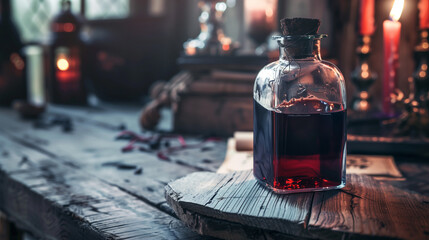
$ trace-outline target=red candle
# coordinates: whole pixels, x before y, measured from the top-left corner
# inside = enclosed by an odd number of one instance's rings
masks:
[[[420,0],[419,3],[419,25],[420,29],[429,29],[429,0]]]
[[[374,0],[361,0],[360,3],[360,34],[363,35],[372,35],[375,30],[374,21]]]
[[[395,0],[394,4],[390,13],[390,20],[385,20],[383,23],[384,51],[384,64],[383,87],[383,97],[382,101],[383,113],[388,116],[394,115],[394,109],[391,102],[391,97],[397,85],[398,78],[399,54],[399,47],[401,27],[401,23],[398,21],[402,12],[404,0]]]

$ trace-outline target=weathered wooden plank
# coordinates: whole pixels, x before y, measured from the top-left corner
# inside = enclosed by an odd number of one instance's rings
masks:
[[[180,218],[200,233],[209,235],[213,234],[213,229],[207,229],[209,226],[204,223],[204,216],[225,221],[224,225],[234,222],[250,227],[276,231],[282,230],[283,234],[291,234],[302,229],[308,217],[313,194],[277,195],[266,194],[268,191],[254,180],[251,173],[247,171],[228,175],[224,175],[205,172],[194,173],[184,178],[168,184],[166,188],[166,197],[168,202],[172,207]],[[229,238],[236,234],[228,235],[225,231],[222,236],[216,235],[211,235],[216,237]],[[290,211],[290,209],[300,209],[300,211]],[[247,237],[244,235],[238,234],[243,239]],[[191,213],[198,213],[197,218]],[[205,229],[209,232],[200,232]]]
[[[312,229],[320,234],[325,234],[327,228],[329,231],[328,236],[342,235],[341,232],[348,232],[373,236],[386,236],[394,238],[407,239],[425,239],[429,238],[429,221],[426,216],[429,216],[429,206],[426,197],[400,190],[385,182],[370,181],[359,175],[350,175],[348,180],[352,183],[358,183],[362,182],[366,184],[348,184],[343,190],[348,194],[337,194],[330,192],[324,192],[316,193],[313,203],[312,216],[309,224]],[[338,210],[332,213],[332,209]]]
[[[118,107],[112,107],[116,110],[108,109],[92,110],[89,108],[61,108],[53,106],[49,112],[68,116],[80,125],[89,126],[89,132],[96,132],[104,134],[118,131],[118,126],[124,125],[129,129],[139,133],[140,129],[136,124],[138,118],[137,114],[139,111],[134,107],[129,107],[125,110]],[[183,150],[170,154],[171,161],[180,165],[194,168],[194,170],[205,171],[216,171],[225,158],[226,146],[225,141],[217,141],[205,144],[201,147]],[[200,143],[203,139],[199,139],[194,137],[188,138],[185,136],[187,143],[191,145]],[[170,129],[169,127],[162,127],[163,130]],[[164,118],[167,119],[171,119],[171,116]],[[112,136],[110,135],[106,138],[108,139]]]
[[[397,163],[400,170],[404,175],[407,179],[407,181],[400,181],[393,183],[397,187],[402,189],[406,189],[417,192],[425,196],[429,196],[429,180],[428,176],[429,170],[429,163],[427,162],[427,158],[420,161],[414,162],[415,160],[411,158],[406,156],[396,157],[395,160]]]
[[[16,113],[6,109],[0,109],[0,114],[6,118],[0,119],[2,128],[9,130],[21,139],[25,139],[34,145],[38,145],[42,150],[48,150],[57,155],[60,153],[67,156],[80,157],[86,159],[91,159],[115,156],[125,156],[119,150],[128,143],[125,141],[114,141],[115,136],[120,132],[118,126],[128,121],[129,122],[137,121],[136,115],[139,111],[110,111],[88,108],[65,108],[51,107],[48,111],[52,114],[71,117],[74,128],[72,132],[65,133],[58,127],[42,130],[33,128],[31,122],[20,120]],[[224,159],[226,146],[225,141],[206,143],[198,148],[188,149],[172,153],[170,161],[182,167],[189,167],[192,171],[199,170],[203,170],[216,171]],[[125,155],[140,158],[149,156],[154,157],[154,153],[145,154],[137,150]],[[187,140],[188,144],[200,143],[203,139],[189,138]],[[127,128],[136,132],[140,132],[138,128]]]
[[[349,238],[353,239],[372,238],[423,239],[429,239],[429,209],[428,198],[420,195],[406,192],[383,182],[378,182],[367,176],[359,175],[347,175],[347,186],[343,189],[323,192],[282,195],[275,194],[261,185],[255,180],[250,170],[228,174],[219,174],[203,172],[194,173],[168,184],[166,188],[166,199],[179,217],[190,227],[200,233],[226,239],[245,239],[249,237],[242,232],[253,228],[259,235],[252,238],[263,238],[265,234],[275,232],[279,235],[287,237],[293,236],[297,237],[321,239],[338,239]],[[234,223],[234,232],[231,236],[228,231],[220,230],[222,226],[226,228]],[[208,223],[214,222],[218,223],[212,226]]]
[[[34,129],[31,122],[22,121],[16,114],[8,110],[0,110],[6,118],[0,118],[2,134],[6,134],[7,137],[0,141],[0,146],[4,146],[4,150],[1,154],[21,159],[21,162],[11,161],[0,162],[0,164],[10,165],[8,173],[17,173],[28,174],[26,170],[32,169],[33,173],[38,172],[33,169],[34,162],[43,159],[48,156],[55,159],[61,163],[71,166],[98,177],[109,185],[116,186],[136,197],[139,202],[142,200],[167,213],[172,214],[171,210],[164,203],[163,188],[165,184],[173,179],[188,174],[198,168],[193,167],[178,165],[174,163],[161,161],[152,154],[138,152],[123,154],[119,149],[126,143],[113,141],[118,130],[113,128],[114,123],[109,121],[105,124],[102,122],[103,118],[99,118],[95,121],[78,116],[78,119],[73,118],[74,126],[74,131],[66,134],[56,127],[44,130]],[[50,185],[46,185],[48,180],[41,178],[34,178],[30,173],[28,177],[32,180],[31,187],[40,190],[40,194],[49,195],[52,199],[62,205],[67,205],[69,200],[62,192],[53,192]],[[124,164],[135,165],[142,168],[142,174],[135,174],[133,170],[119,169],[114,166],[104,166],[105,163],[117,161]],[[88,214],[89,222],[95,217],[101,217],[99,221],[104,222],[103,214],[95,213],[90,209],[83,209],[70,204],[70,208],[83,214]],[[179,224],[176,235],[189,235],[185,238],[192,237],[186,229],[182,231],[183,225]],[[119,208],[110,207],[109,212],[119,213]],[[20,149],[15,149],[15,145],[23,145],[27,147]],[[96,205],[101,203],[93,203],[93,207],[98,211],[102,211]],[[208,161],[204,158],[203,164]],[[15,142],[19,144],[9,144]]]
[[[182,226],[177,225],[173,228],[170,223],[176,219],[143,202],[139,199],[73,166],[68,165],[47,155],[43,156],[38,151],[8,140],[4,135],[0,135],[0,154],[9,150],[13,153],[0,156],[0,207],[10,218],[24,229],[28,230],[41,237],[48,239],[119,239],[128,237],[126,232],[135,231],[134,236],[142,238],[146,236],[161,239],[197,238],[198,236]],[[28,155],[26,164],[20,164],[22,160],[22,155]]]
[[[75,124],[74,131],[70,133],[62,133],[61,129],[55,128],[42,130],[33,128],[31,122],[24,122],[11,112],[6,110],[0,110],[10,117],[0,119],[0,131],[16,141],[44,153],[47,153],[52,156],[63,162],[74,165],[93,175],[130,193],[154,205],[157,205],[165,201],[164,196],[163,188],[166,183],[177,178],[195,171],[198,168],[193,166],[189,167],[185,164],[178,164],[160,160],[155,153],[149,153],[141,152],[137,150],[129,153],[123,153],[119,150],[128,143],[121,141],[113,141],[119,131],[106,129],[102,127],[82,121],[76,120]],[[135,169],[123,169],[110,163],[125,164],[135,166]],[[136,169],[141,169],[141,173],[135,174]],[[201,165],[205,159],[201,157]],[[190,154],[186,159],[191,159]],[[212,150],[216,153],[216,148]]]

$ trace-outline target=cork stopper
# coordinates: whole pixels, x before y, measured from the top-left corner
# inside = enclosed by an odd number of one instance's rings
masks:
[[[304,18],[287,18],[280,20],[282,33],[284,36],[289,35],[314,35],[318,34],[318,32],[320,25],[320,20],[316,19]]]

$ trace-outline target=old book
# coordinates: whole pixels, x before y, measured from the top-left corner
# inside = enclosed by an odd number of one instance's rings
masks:
[[[223,95],[197,94],[184,94],[180,96],[180,100],[175,108],[174,123],[174,128],[177,132],[193,134],[201,134],[217,136],[230,136],[236,131],[248,131],[253,129],[253,111],[252,96]]]
[[[220,70],[212,70],[210,74],[211,78],[217,81],[227,80],[228,81],[235,82],[239,82],[250,83],[253,85],[257,75],[257,73],[253,72],[234,71]]]
[[[373,176],[378,179],[389,180],[403,180],[402,175],[398,169],[392,156],[382,156],[360,155],[352,155],[348,154],[346,160],[346,168],[347,174],[360,174]],[[224,161],[217,172],[220,173],[228,173],[238,171],[249,170],[253,168],[253,153],[252,149],[245,151],[238,151],[236,147],[237,143],[235,138],[230,138],[228,141],[227,153]],[[241,137],[240,141],[247,141],[250,140]]]
[[[243,83],[238,82],[212,81],[196,81],[191,83],[188,87],[188,92],[191,93],[205,94],[222,95],[226,95],[231,94],[238,95],[236,94],[246,95],[250,97],[252,96],[253,88],[253,84]]]

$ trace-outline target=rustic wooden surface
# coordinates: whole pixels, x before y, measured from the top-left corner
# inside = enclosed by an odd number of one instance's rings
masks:
[[[29,231],[38,238],[51,239],[196,239],[203,238],[186,227],[167,204],[164,195],[164,187],[169,182],[197,171],[216,171],[225,157],[226,145],[225,141],[208,143],[199,148],[183,150],[171,155],[168,161],[159,159],[154,152],[143,152],[136,150],[124,154],[121,150],[128,142],[114,140],[122,127],[138,132],[139,106],[106,106],[95,108],[63,107],[48,106],[48,114],[66,116],[70,118],[73,124],[73,131],[65,132],[58,126],[45,129],[34,128],[34,122],[20,119],[17,113],[5,108],[0,108],[0,210],[19,228]],[[425,176],[429,175],[429,163],[425,160],[416,160],[405,157],[397,164],[408,181],[391,183],[402,189],[409,189],[429,196],[429,179]],[[259,230],[250,229],[245,232],[236,232],[243,226],[231,224],[228,228],[235,234],[246,236],[257,234]],[[202,141],[200,137],[187,137],[189,143]],[[274,238],[279,237],[278,233],[272,231],[269,236]],[[169,122],[163,120],[163,129],[168,129]],[[223,226],[213,219],[212,226]]]
[[[403,239],[429,239],[429,198],[418,194],[413,194],[396,188],[386,183],[378,182],[370,177],[362,175],[348,175],[346,188],[339,190],[311,193],[304,193],[284,195],[275,194],[255,181],[251,170],[227,174],[219,174],[203,172],[195,173],[170,183],[166,187],[166,198],[177,214],[187,225],[202,234],[228,239],[262,239],[267,235],[277,234],[276,236],[322,239],[396,238]],[[244,234],[253,228],[251,236]],[[233,229],[228,227],[234,225]]]
[[[172,180],[198,170],[216,169],[216,164],[222,162],[222,143],[211,143],[206,146],[204,152],[200,150],[189,150],[187,154],[183,152],[172,156],[170,161],[164,161],[157,158],[156,153],[148,153],[137,151],[122,154],[121,149],[127,142],[115,141],[115,137],[120,131],[118,126],[123,125],[137,130],[138,108],[128,111],[123,109],[117,112],[100,109],[86,109],[71,108],[65,109],[52,107],[49,113],[72,117],[74,131],[64,132],[57,126],[47,129],[38,129],[33,127],[33,122],[21,120],[16,113],[8,109],[0,109],[0,193],[0,210],[6,213],[11,220],[17,223],[19,227],[43,238],[62,239],[127,239],[131,238],[176,239],[201,238],[196,234],[184,227],[165,202],[163,189],[166,183]]]

